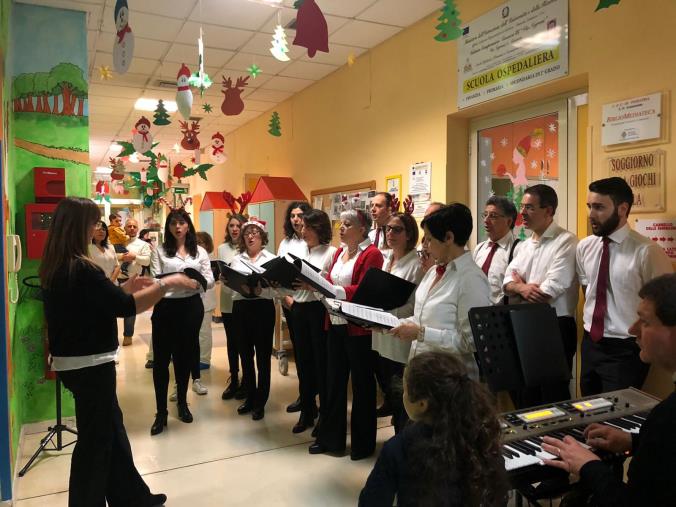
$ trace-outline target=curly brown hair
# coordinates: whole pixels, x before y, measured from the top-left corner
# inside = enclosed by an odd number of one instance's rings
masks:
[[[412,445],[409,454],[409,465],[412,476],[416,478],[418,505],[425,506],[440,505],[444,503],[440,496],[445,490],[438,485],[446,484],[450,477],[459,477],[464,505],[488,507],[504,505],[508,488],[500,444],[501,434],[493,397],[482,385],[468,378],[466,368],[456,357],[449,353],[440,351],[422,353],[412,358],[407,367],[404,378],[408,399],[413,402],[427,400],[428,407],[424,415],[424,420],[432,429],[432,438],[416,440]]]

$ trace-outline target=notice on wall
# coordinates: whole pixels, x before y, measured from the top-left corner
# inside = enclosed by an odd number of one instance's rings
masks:
[[[676,218],[663,218],[661,219],[636,219],[635,224],[635,230],[646,237],[658,243],[664,250],[667,255],[672,261],[676,261]]]
[[[463,30],[463,34],[458,40],[458,108],[460,109],[568,75],[568,0],[512,0],[492,10],[469,23]]]
[[[602,145],[605,146],[661,138],[661,92],[603,105],[602,112],[603,117],[602,124]]]
[[[623,178],[629,184],[634,194],[634,202],[631,212],[663,212],[665,208],[665,188],[666,184],[665,171],[665,153],[662,149],[653,151],[608,158],[609,177],[615,176]]]
[[[431,162],[414,163],[411,167],[409,174],[409,183],[408,187],[414,206],[414,210],[412,216],[416,218],[422,218],[431,201]]]

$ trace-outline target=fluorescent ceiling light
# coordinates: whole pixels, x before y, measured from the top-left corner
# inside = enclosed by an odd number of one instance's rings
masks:
[[[148,98],[143,98],[143,97],[136,100],[134,107],[136,110],[147,111],[155,111],[157,107],[158,101],[160,99]],[[177,105],[175,101],[163,101],[164,106],[167,112],[173,113],[178,110]]]
[[[262,4],[267,5],[274,7],[278,7],[282,6],[283,2],[283,0],[249,0],[250,2]]]

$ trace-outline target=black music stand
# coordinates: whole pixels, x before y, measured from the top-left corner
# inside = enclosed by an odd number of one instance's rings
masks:
[[[57,372],[55,381],[56,399],[56,425],[48,427],[48,433],[41,439],[39,447],[26,464],[18,473],[19,477],[23,477],[26,473],[33,463],[44,450],[50,450],[60,451],[69,446],[75,444],[77,440],[63,445],[62,435],[64,431],[77,435],[77,431],[62,423],[61,404],[61,381]],[[51,443],[53,447],[49,449],[45,447]],[[56,436],[56,444],[52,441]]]

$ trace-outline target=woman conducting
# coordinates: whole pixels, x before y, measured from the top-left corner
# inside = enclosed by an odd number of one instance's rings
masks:
[[[69,507],[105,507],[107,501],[109,506],[132,506],[147,507],[163,505],[167,497],[162,494],[152,494],[135,467],[130,446],[116,394],[115,354],[118,347],[116,318],[130,316],[148,309],[162,298],[168,290],[194,289],[196,282],[183,275],[176,274],[155,282],[151,279],[133,277],[120,289],[88,256],[88,248],[100,219],[100,211],[94,202],[85,198],[69,197],[59,202],[52,219],[40,269],[40,276],[44,294],[44,306],[53,365],[63,383],[74,394],[78,437],[72,456],[69,486]]]
[[[185,423],[192,423],[193,417],[187,406],[187,389],[193,359],[198,356],[199,344],[199,334],[204,314],[202,299],[200,295],[202,288],[198,285],[193,289],[168,291],[159,303],[155,305],[151,319],[152,325],[152,341],[154,354],[153,377],[157,411],[154,423],[151,428],[151,436],[161,433],[167,424],[167,394],[169,379],[169,363],[172,359],[177,387],[177,399],[178,417]],[[199,272],[207,282],[207,289],[214,286],[214,280],[207,251],[197,245],[196,232],[189,215],[183,208],[171,210],[166,219],[163,244],[153,251],[151,257],[151,268],[154,275],[178,272],[191,268]]]
[[[326,452],[342,453],[346,447],[347,385],[351,374],[353,398],[351,417],[351,460],[358,460],[370,456],[375,449],[376,437],[376,390],[374,373],[372,364],[371,331],[351,324],[339,317],[331,316],[327,344],[327,390],[326,403],[322,402],[322,420],[316,442],[309,447],[310,454],[318,454]],[[350,301],[367,270],[373,267],[380,269],[383,263],[383,255],[371,242],[368,236],[371,226],[371,216],[362,211],[353,209],[341,213],[340,238],[343,245],[334,256],[328,279],[333,284],[337,299]]]

